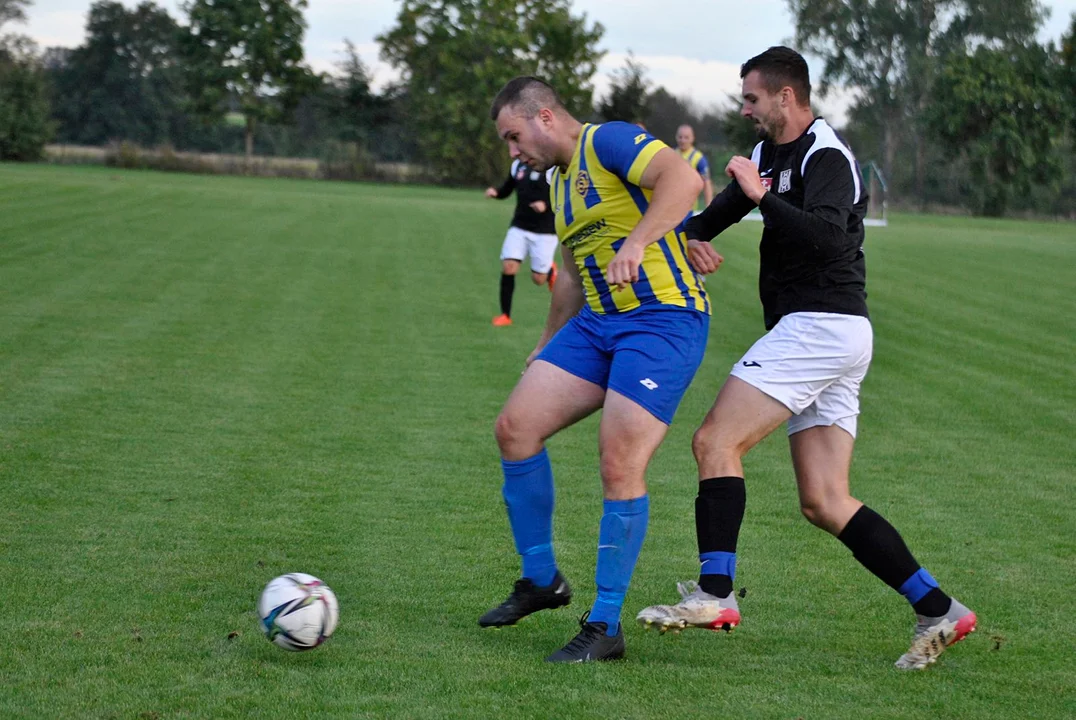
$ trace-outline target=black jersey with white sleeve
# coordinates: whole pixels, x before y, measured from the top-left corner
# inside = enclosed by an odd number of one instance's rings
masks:
[[[549,181],[553,170],[542,172],[535,170],[518,160],[513,160],[508,177],[497,190],[497,199],[507,198],[514,190],[517,196],[516,206],[511,225],[526,231],[544,234],[555,234],[555,217],[551,207]],[[544,212],[538,212],[530,205],[537,201],[542,201],[546,206]]]
[[[867,195],[857,161],[848,146],[822,118],[817,118],[797,140],[779,145],[766,140],[757,145],[752,155],[766,191],[759,205],[764,224],[760,248],[759,288],[767,330],[772,328],[785,315],[796,312],[826,312],[869,317],[866,304],[863,218],[867,207]],[[709,240],[746,216],[755,206],[734,180],[714,199],[708,208],[685,224],[688,239]]]

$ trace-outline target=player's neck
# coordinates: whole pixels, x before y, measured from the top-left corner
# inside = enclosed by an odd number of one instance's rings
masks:
[[[582,130],[583,124],[573,118],[571,118],[566,125],[565,131],[562,136],[562,140],[558,145],[555,159],[555,163],[560,167],[561,171],[566,171],[574,156]]]
[[[793,142],[799,138],[813,123],[815,119],[813,112],[808,108],[797,108],[790,117],[783,130],[775,140],[776,144],[784,144]]]

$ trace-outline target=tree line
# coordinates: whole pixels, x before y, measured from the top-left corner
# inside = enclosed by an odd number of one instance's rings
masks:
[[[592,82],[601,57],[602,24],[572,11],[570,0],[402,0],[394,25],[377,37],[382,58],[397,71],[399,79],[374,92],[371,74],[349,41],[333,73],[315,73],[303,58],[306,0],[188,0],[179,20],[149,0],[130,9],[112,0],[97,0],[88,11],[85,40],[78,48],[36,48],[27,38],[5,31],[24,19],[31,0],[0,0],[0,159],[38,159],[47,141],[98,146],[118,141],[192,151],[316,157],[369,169],[375,160],[413,163],[429,168],[431,177],[450,184],[488,184],[506,170],[505,150],[488,121],[489,98],[513,75],[532,74],[549,79],[578,118],[639,122],[671,144],[680,123],[693,124],[698,143],[718,172],[730,155],[745,153],[756,141],[733,96],[724,107],[703,108],[650,83],[646,67],[632,55],[611,77],[608,92],[596,99]],[[982,215],[1024,211],[1076,216],[1076,15],[1058,46],[1035,41],[1046,13],[1036,0],[786,0],[796,25],[795,46],[825,63],[815,87],[821,94],[836,86],[856,89],[844,132],[862,160],[876,160],[889,180],[890,199],[912,206],[963,205]]]

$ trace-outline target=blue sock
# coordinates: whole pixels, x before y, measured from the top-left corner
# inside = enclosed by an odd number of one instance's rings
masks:
[[[618,632],[622,607],[634,568],[645,537],[648,523],[649,505],[648,495],[629,500],[604,500],[604,512],[600,526],[596,573],[597,597],[587,622],[607,622],[607,634],[611,636]]]
[[[522,577],[529,578],[538,586],[547,586],[554,580],[557,570],[552,548],[552,519],[554,504],[554,492],[552,468],[545,448],[537,454],[522,461],[501,460],[504,477],[503,495],[517,551],[522,556]]]
[[[898,592],[904,596],[913,606],[921,600],[932,590],[938,588],[938,583],[924,568],[920,568],[911,576],[898,588]]]
[[[736,552],[713,551],[699,554],[700,566],[700,575],[708,575],[727,576],[730,585],[735,576],[736,558]],[[725,597],[727,594],[720,597]]]

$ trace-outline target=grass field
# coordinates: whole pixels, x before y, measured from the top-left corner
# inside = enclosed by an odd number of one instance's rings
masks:
[[[512,209],[473,191],[172,175],[0,164],[0,718],[460,717],[1057,718],[1076,716],[1073,613],[1076,578],[1076,225],[902,216],[867,234],[869,286],[876,356],[865,386],[852,490],[899,527],[922,564],[980,616],[979,631],[924,673],[900,673],[891,666],[910,640],[912,616],[905,602],[855,563],[847,549],[800,518],[785,438],[774,435],[747,457],[748,509],[739,549],[744,624],[732,635],[701,633],[662,637],[627,625],[628,660],[601,666],[550,666],[541,659],[575,634],[577,617],[591,603],[600,501],[593,417],[550,442],[558,489],[555,534],[560,564],[577,590],[573,605],[501,631],[479,631],[476,617],[506,594],[519,571],[500,497],[501,476],[491,424],[541,329],[549,293],[520,282],[513,328],[495,329],[499,246]],[[624,612],[675,597],[675,581],[695,577],[693,433],[730,365],[763,332],[756,288],[758,223],[743,223],[720,239],[727,263],[709,285],[715,304],[708,355],[650,472],[651,525]],[[268,644],[255,626],[254,601],[268,579],[290,570],[317,574],[335,589],[343,608],[333,641],[311,653],[288,654]]]

